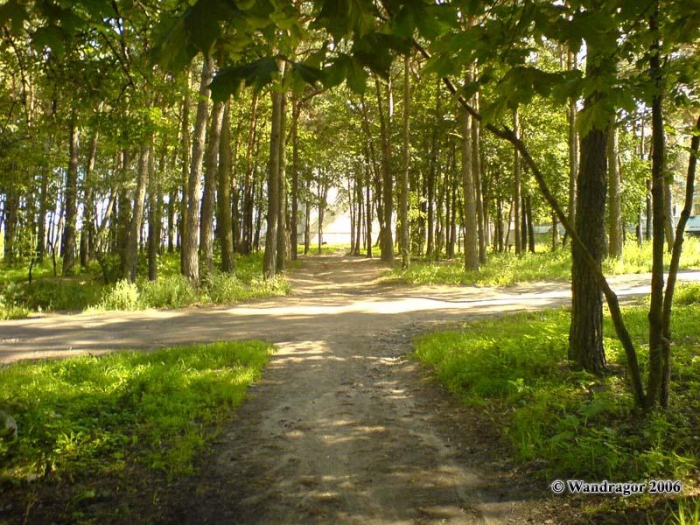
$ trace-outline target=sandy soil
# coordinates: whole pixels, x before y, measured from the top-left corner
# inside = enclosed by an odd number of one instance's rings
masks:
[[[55,315],[1,323],[0,362],[129,348],[149,349],[199,341],[258,338],[275,343],[278,349],[259,384],[255,386],[229,427],[203,456],[199,473],[167,489],[159,514],[168,523],[271,523],[425,524],[432,523],[546,523],[562,499],[553,499],[547,485],[534,483],[502,458],[506,456],[487,417],[456,405],[408,356],[413,335],[468,317],[565,304],[570,294],[565,285],[543,283],[506,289],[384,286],[377,281],[383,267],[375,260],[331,256],[306,259],[292,276],[293,296],[234,307],[68,316]],[[625,295],[645,292],[645,277],[619,278],[616,285]]]

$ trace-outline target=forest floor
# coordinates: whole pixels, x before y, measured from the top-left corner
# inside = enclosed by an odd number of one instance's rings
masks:
[[[508,452],[498,433],[498,426],[486,414],[461,405],[438,386],[410,356],[412,336],[471,317],[555,306],[567,303],[570,291],[565,283],[536,283],[503,289],[436,286],[408,287],[382,284],[380,277],[386,269],[376,260],[335,256],[305,257],[289,277],[294,292],[289,296],[231,307],[45,316],[1,323],[0,364],[25,359],[105,352],[120,349],[149,349],[217,340],[262,339],[278,346],[260,382],[249,390],[249,399],[198,462],[198,472],[159,489],[159,496],[143,494],[143,520],[167,523],[355,523],[372,524],[479,523],[567,523],[576,512],[563,496],[553,496],[548,486],[507,460]],[[648,277],[637,275],[612,278],[613,287],[623,296],[648,293]],[[684,274],[684,280],[697,280],[698,274]]]

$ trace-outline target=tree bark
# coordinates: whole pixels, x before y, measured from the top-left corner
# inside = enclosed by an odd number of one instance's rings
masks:
[[[277,242],[276,255],[276,272],[281,273],[285,271],[286,267],[287,245],[286,241],[287,231],[287,194],[286,171],[286,119],[287,97],[286,92],[282,92],[280,106],[280,134],[278,146],[278,153],[279,159],[278,169],[279,173],[278,177],[279,189],[278,195],[279,201],[278,208]]]
[[[158,183],[158,176],[155,170],[155,156],[151,150],[148,162],[148,265],[148,278],[151,282],[157,280],[158,275],[157,268],[157,260],[158,250],[160,246],[160,225],[159,206]],[[164,156],[160,160],[159,172],[161,175],[164,171]]]
[[[391,170],[391,145],[389,136],[393,110],[392,105],[391,79],[389,77],[389,83],[387,87],[388,101],[389,108],[388,115],[385,116],[383,106],[379,81],[375,78],[375,83],[377,98],[380,121],[380,127],[382,150],[382,160],[383,220],[380,231],[381,243],[381,260],[384,262],[392,262],[394,258],[393,248],[392,227],[393,195],[393,182]]]
[[[618,144],[618,135],[613,118],[611,125],[607,146],[607,161],[609,185],[609,256],[613,258],[620,258],[622,255],[622,228],[621,205],[620,182],[620,176],[617,164]]]
[[[190,113],[190,85],[191,73],[189,67],[185,73],[186,84],[182,110],[181,135],[182,163],[182,188],[179,218],[180,267],[183,273],[185,268],[188,263],[185,262],[185,239],[188,229],[187,223],[188,211],[189,187],[190,151],[190,131],[189,127]]]
[[[208,116],[208,108],[210,93],[208,86],[211,81],[213,65],[211,59],[204,59],[200,80],[199,95],[195,120],[188,186],[186,222],[183,239],[183,257],[182,274],[195,283],[199,284],[199,242],[198,235],[200,231],[200,197],[202,186],[202,168],[205,149],[206,132]]]
[[[277,230],[279,222],[280,206],[280,172],[279,168],[280,158],[281,124],[282,102],[282,93],[273,89],[272,94],[272,116],[270,140],[268,171],[268,197],[267,226],[263,267],[263,274],[266,279],[274,277],[276,273]]]
[[[139,159],[138,170],[137,187],[135,192],[133,210],[129,230],[126,247],[125,265],[122,272],[122,278],[126,279],[130,282],[135,282],[137,276],[138,262],[138,248],[144,214],[146,190],[148,184],[149,168],[152,152],[152,137],[148,137],[141,147]]]
[[[649,56],[650,64],[650,76],[654,85],[654,94],[652,98],[652,154],[651,187],[653,219],[653,249],[650,305],[648,314],[649,326],[649,370],[645,406],[647,410],[654,407],[660,400],[661,385],[663,380],[664,352],[662,344],[664,339],[663,302],[664,271],[663,266],[665,223],[664,210],[665,140],[662,105],[663,101],[663,73],[661,69],[660,46],[658,25],[659,7],[656,1],[649,19],[649,28],[652,35],[652,42]]]
[[[218,173],[218,212],[217,229],[221,250],[221,267],[223,272],[229,273],[234,271],[233,249],[233,232],[231,207],[232,162],[232,150],[230,132],[231,121],[230,117],[231,103],[229,99],[225,104],[221,130]]]
[[[479,269],[477,222],[477,213],[475,195],[475,183],[473,173],[472,157],[473,153],[472,148],[471,118],[465,110],[461,110],[462,138],[462,178],[464,198],[464,223],[465,233],[464,238],[465,268],[467,271]]]
[[[410,83],[410,59],[408,55],[404,59],[404,93],[403,132],[403,168],[401,182],[400,216],[401,226],[401,242],[402,268],[407,269],[410,264],[410,238],[408,218],[408,196],[409,186],[408,182],[410,165],[409,135],[410,131],[410,98],[411,94]]]
[[[472,145],[471,152],[476,204],[477,224],[479,264],[483,265],[487,263],[487,242],[485,230],[488,226],[485,221],[484,205],[482,191],[482,180],[480,150],[480,125],[477,120],[473,120],[471,128],[471,137]],[[474,106],[477,111],[479,107],[479,95],[476,93],[473,100]]]
[[[569,103],[567,115],[568,123],[568,140],[569,162],[569,222],[572,227],[575,227],[576,221],[576,207],[577,181],[579,169],[578,164],[578,142],[576,128],[576,100],[572,98]],[[571,71],[576,69],[576,57],[570,48],[567,52],[567,69]],[[564,240],[566,241],[566,235]]]
[[[296,260],[298,251],[298,231],[299,209],[299,153],[298,124],[301,108],[301,104],[298,97],[294,96],[292,103],[291,138],[292,142],[292,174],[291,223],[290,227],[291,231],[291,256],[292,260]]]
[[[214,217],[216,206],[216,188],[218,177],[218,166],[217,162],[220,148],[220,138],[224,108],[224,102],[215,102],[212,108],[208,141],[204,162],[204,191],[202,199],[200,231],[200,257],[204,262],[203,266],[208,276],[212,273],[214,265],[213,261]]]
[[[572,243],[572,313],[569,340],[569,359],[575,361],[588,372],[600,375],[606,370],[606,360],[603,346],[602,303],[601,289],[598,283],[596,273],[600,269],[605,231],[605,212],[607,181],[606,164],[607,131],[594,128],[586,133],[581,142],[581,154],[576,203],[576,220],[574,229],[583,244]],[[590,44],[585,76],[590,78],[599,75],[601,53]],[[600,101],[601,95],[594,92],[585,102],[586,109]],[[594,260],[596,268],[591,268],[585,259],[587,251]]]
[[[94,238],[95,203],[92,176],[95,166],[99,133],[95,131],[91,140],[88,152],[88,157],[85,168],[83,200],[84,209],[83,216],[83,227],[81,231],[80,242],[80,263],[83,268],[88,267],[93,249],[91,242]]]
[[[516,148],[514,152],[514,175],[513,198],[514,207],[513,208],[515,252],[517,255],[521,254],[522,248],[521,213],[520,207],[521,199],[521,169],[519,153]],[[513,112],[513,132],[517,138],[519,135],[519,114],[517,108]]]
[[[79,131],[77,125],[77,117],[74,111],[71,119],[70,126],[69,157],[69,162],[66,177],[65,197],[66,201],[65,208],[65,225],[63,241],[64,248],[63,259],[63,267],[62,272],[63,276],[70,276],[75,273],[76,247],[77,198],[78,159],[79,141]]]

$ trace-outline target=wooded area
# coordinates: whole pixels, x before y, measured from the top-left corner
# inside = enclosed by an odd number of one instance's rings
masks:
[[[268,278],[284,271],[288,261],[310,251],[312,208],[318,217],[319,247],[329,188],[339,187],[351,217],[351,253],[370,257],[378,244],[383,262],[392,262],[396,248],[406,268],[414,255],[437,260],[463,252],[465,270],[476,270],[487,261],[489,251],[535,251],[535,225],[547,225],[552,250],[573,249],[573,300],[569,357],[591,373],[602,374],[607,368],[602,336],[602,295],[606,298],[627,356],[631,387],[640,406],[668,405],[671,360],[671,307],[685,224],[692,212],[697,148],[700,8],[695,1],[624,3],[600,0],[569,2],[434,2],[426,0],[297,1],[293,2],[204,0],[184,2],[9,0],[0,7],[2,29],[1,158],[0,185],[5,264],[61,260],[64,277],[97,260],[106,281],[137,280],[139,253],[146,253],[148,279],[156,280],[159,254],[181,251],[181,273],[197,285],[215,272],[235,272],[233,254],[264,250],[263,275]],[[623,244],[654,239],[648,383],[644,389],[635,351],[614,295],[600,270],[603,257],[619,257]],[[673,251],[674,266],[664,289],[663,250]]]

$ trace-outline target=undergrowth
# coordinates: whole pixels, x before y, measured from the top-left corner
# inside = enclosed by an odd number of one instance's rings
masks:
[[[151,353],[119,352],[100,357],[90,356],[49,361],[16,363],[0,369],[0,408],[13,415],[18,424],[18,437],[10,442],[0,440],[0,491],[29,489],[37,484],[67,487],[71,494],[65,501],[70,512],[70,501],[80,501],[84,492],[96,498],[95,480],[129,474],[131,464],[159,471],[170,477],[193,472],[194,455],[215,436],[223,423],[230,418],[230,409],[240,403],[248,386],[259,377],[271,351],[271,346],[263,342],[249,341],[163,349]]]
[[[459,254],[455,259],[438,261],[415,258],[409,269],[405,270],[396,267],[390,275],[389,279],[415,285],[428,284],[506,286],[524,282],[543,281],[563,281],[570,280],[571,272],[571,257],[570,248],[564,248],[552,253],[546,245],[538,245],[535,253],[524,253],[518,257],[512,252],[489,252],[487,264],[483,265],[479,271],[465,271],[463,258]],[[640,246],[633,242],[624,245],[623,256],[619,259],[606,259],[603,263],[605,275],[613,275],[646,273],[651,271],[652,251],[651,243],[647,242]],[[680,269],[700,269],[700,240],[694,237],[690,237],[685,240]],[[670,254],[665,254],[666,268],[670,262]]]
[[[700,356],[696,353],[700,340],[697,319],[700,314],[700,284],[679,288],[673,320],[673,370],[671,407],[665,411],[658,411],[644,417],[636,411],[624,373],[625,356],[609,318],[605,322],[605,342],[607,357],[613,373],[603,379],[574,369],[566,362],[570,314],[565,308],[468,322],[459,330],[432,333],[416,340],[415,355],[433,369],[436,377],[464,402],[499,414],[503,432],[517,460],[530,465],[546,480],[573,478],[590,480],[641,481],[652,479],[680,479],[684,481],[686,495],[697,489],[700,447]],[[627,307],[624,312],[630,331],[639,348],[640,365],[646,368],[648,347],[643,344],[648,332],[647,311],[641,307]],[[681,505],[676,511],[688,513],[690,509]]]
[[[287,294],[291,291],[288,283],[282,276],[267,281],[261,278],[262,254],[255,253],[245,257],[237,255],[235,259],[236,273],[226,274],[216,271],[203,280],[198,288],[179,273],[179,254],[164,254],[158,260],[158,279],[152,282],[140,277],[135,284],[120,280],[105,286],[101,268],[95,263],[78,275],[71,277],[53,277],[49,262],[38,266],[33,271],[34,279],[31,284],[27,280],[26,269],[5,268],[0,271],[0,319],[13,319],[25,317],[32,312],[100,310],[135,310],[149,308],[179,308],[197,305],[232,304],[239,301]],[[139,260],[140,275],[147,273],[146,260]]]

